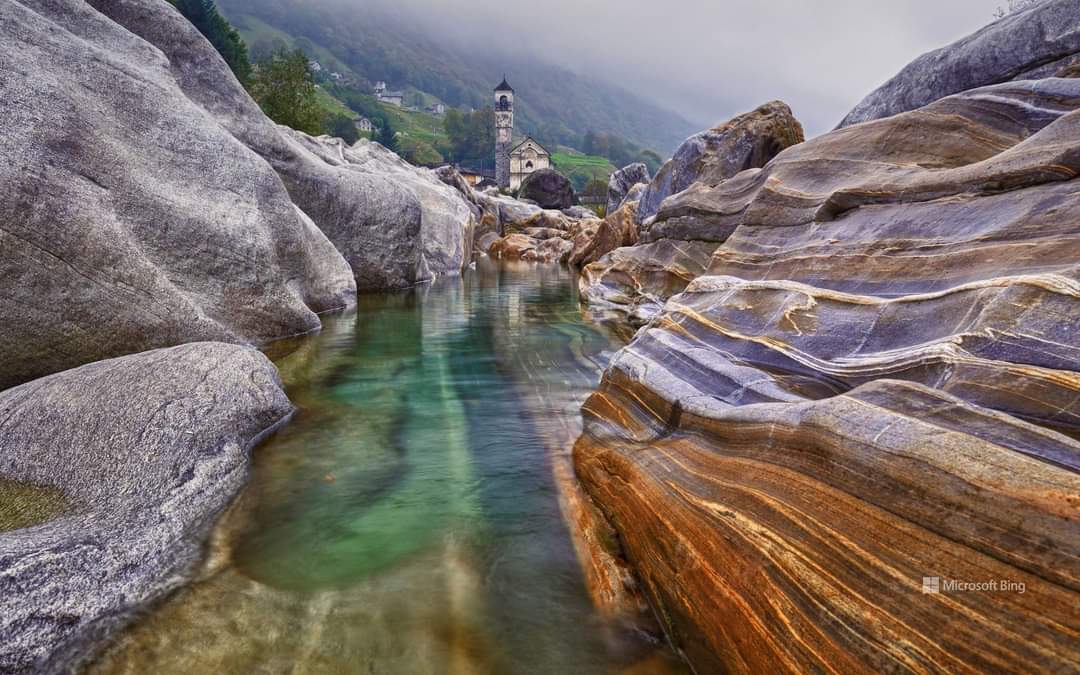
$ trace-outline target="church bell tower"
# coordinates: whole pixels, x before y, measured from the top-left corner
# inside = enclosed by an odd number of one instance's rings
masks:
[[[501,189],[508,188],[510,184],[510,155],[513,133],[513,106],[514,90],[507,82],[504,74],[503,81],[495,89],[495,150],[496,182]]]

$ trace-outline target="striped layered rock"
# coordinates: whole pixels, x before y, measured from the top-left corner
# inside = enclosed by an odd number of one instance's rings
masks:
[[[670,200],[691,190],[707,190],[744,171],[761,167],[783,150],[804,141],[803,129],[787,105],[779,101],[773,101],[686,140],[639,194],[627,195],[624,208],[635,201],[633,215],[641,232],[628,232],[619,226],[625,213],[570,257],[573,264],[588,264],[581,279],[582,299],[605,312],[628,317],[632,324],[641,324],[648,320],[671,295],[682,291],[689,281],[704,271],[708,257],[731,231],[716,233],[700,228],[680,233],[677,224],[683,221],[685,214],[666,210]],[[631,246],[639,240],[656,244],[641,250],[613,249],[617,246]],[[624,231],[622,238],[612,235]]]
[[[638,219],[644,221],[654,216],[666,198],[684,190],[698,182],[712,186],[744,170],[762,166],[782,150],[804,141],[804,131],[788,106],[781,101],[772,101],[746,113],[690,137],[679,146],[672,158],[661,167],[648,185],[640,200]]]
[[[704,216],[682,222],[687,231],[730,230],[704,275],[688,283],[612,362],[599,389],[585,405],[586,430],[575,449],[575,470],[612,525],[669,636],[698,672],[1071,672],[1080,666],[1080,319],[1080,81],[1052,79],[976,89],[906,114],[841,130],[787,150],[764,169],[673,199],[664,208],[698,208]]]
[[[683,291],[692,280],[706,271],[713,253],[719,245],[715,242],[662,240],[616,249],[596,261],[585,266],[579,278],[579,289],[582,297],[592,309],[602,312],[617,320],[624,320],[635,326],[643,325],[658,313],[667,299]]]

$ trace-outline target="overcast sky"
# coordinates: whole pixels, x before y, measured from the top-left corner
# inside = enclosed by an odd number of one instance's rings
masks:
[[[495,42],[502,48],[534,53],[540,58],[607,80],[682,113],[687,119],[704,127],[777,97],[789,103],[811,136],[833,128],[855,103],[921,53],[946,44],[992,21],[995,8],[1008,0],[544,0],[540,2],[508,0],[392,0],[399,11],[411,9],[445,36],[449,32],[475,45]]]

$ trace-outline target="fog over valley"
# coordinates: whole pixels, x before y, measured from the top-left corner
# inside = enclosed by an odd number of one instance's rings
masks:
[[[674,0],[662,3],[638,0],[615,3],[554,0],[543,3],[498,2],[494,0],[461,0],[452,4],[436,0],[319,0],[354,5],[359,10],[380,9],[463,51],[494,51],[556,64],[583,75],[618,85],[647,100],[674,111],[701,128],[775,98],[786,100],[812,136],[832,128],[855,103],[917,56],[972,32],[991,21],[1001,2],[994,0],[899,0],[887,3],[856,0],[782,0],[766,3],[749,0]]]

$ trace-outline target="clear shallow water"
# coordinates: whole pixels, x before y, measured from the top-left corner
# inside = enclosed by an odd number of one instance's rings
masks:
[[[684,672],[663,647],[633,628],[608,621],[592,605],[561,509],[553,465],[563,461],[580,422],[578,409],[619,341],[583,319],[570,272],[553,266],[495,266],[488,262],[464,277],[406,293],[362,297],[356,315],[328,319],[322,334],[297,343],[296,350],[276,360],[291,398],[301,410],[294,421],[256,452],[251,482],[215,532],[208,562],[200,577],[142,619],[90,670],[98,672],[233,673],[650,673]]]

